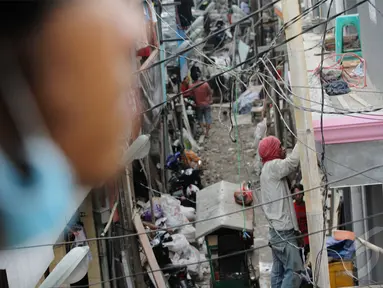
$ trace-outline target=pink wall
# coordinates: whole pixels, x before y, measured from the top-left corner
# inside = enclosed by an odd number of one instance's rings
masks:
[[[383,140],[383,115],[357,115],[353,117],[349,116],[343,116],[327,118],[323,118],[324,137],[326,144],[333,144],[368,141]],[[315,140],[321,142],[321,137],[320,120],[313,120]]]

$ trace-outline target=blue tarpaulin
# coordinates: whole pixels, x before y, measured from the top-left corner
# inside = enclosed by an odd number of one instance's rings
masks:
[[[334,259],[352,260],[353,256],[355,252],[355,248],[354,241],[350,240],[336,240],[332,237],[328,237],[326,242],[326,246],[328,250],[328,256],[333,258]]]

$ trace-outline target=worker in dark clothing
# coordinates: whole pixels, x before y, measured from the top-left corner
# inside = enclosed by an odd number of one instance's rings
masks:
[[[190,27],[192,23],[194,20],[192,13],[192,6],[194,6],[194,4],[192,0],[181,0],[181,3],[177,8],[178,13],[179,21],[180,26],[185,29],[188,27]]]

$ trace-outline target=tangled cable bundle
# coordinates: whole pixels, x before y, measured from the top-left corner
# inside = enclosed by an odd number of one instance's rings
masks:
[[[348,87],[353,87],[362,89],[366,87],[367,83],[366,74],[367,64],[365,59],[356,54],[351,52],[348,52],[343,54],[339,54],[333,53],[328,57],[323,60],[330,59],[334,59],[335,63],[334,65],[321,67],[320,63],[313,71],[314,75],[318,76],[324,85],[334,81],[338,81],[341,80],[347,83]],[[347,68],[344,64],[344,58],[350,57],[358,59],[359,61],[358,65],[362,65],[360,66],[363,67],[363,76],[359,76],[353,72],[350,73]],[[335,58],[340,55],[340,59],[337,61],[335,61]],[[331,74],[335,78],[329,77],[329,73]],[[335,72],[339,71],[339,77],[337,77],[338,73]],[[325,74],[324,71],[329,71]],[[357,84],[354,82],[357,81]]]

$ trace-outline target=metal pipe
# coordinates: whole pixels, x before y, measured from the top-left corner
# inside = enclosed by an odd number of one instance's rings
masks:
[[[118,206],[119,202],[118,199],[114,204],[113,208],[112,209],[111,214],[107,223],[102,233],[101,232],[101,237],[104,237],[105,235],[108,231],[110,227],[111,223],[113,219],[114,214]]]
[[[104,283],[105,281],[104,288],[110,288],[110,281],[109,283],[110,278],[108,261],[107,254],[107,241],[104,239],[100,241],[99,246],[100,251],[99,256],[101,264],[102,281],[103,279]]]
[[[357,237],[361,236],[365,234],[365,229],[363,221],[359,221],[357,220],[363,219],[363,213],[362,190],[362,186],[354,186],[350,187],[351,201],[352,221],[358,221],[352,224],[353,231]],[[368,265],[368,259],[366,253],[362,253],[368,251],[362,246],[357,250],[361,249],[362,252],[357,254],[356,260],[356,264],[358,271],[367,265]],[[365,277],[361,275],[357,275],[362,279]]]
[[[109,240],[110,248],[110,256],[112,261],[111,268],[112,279],[113,279],[112,283],[112,287],[114,288],[118,288],[116,280],[115,262],[114,252],[114,248],[113,241],[115,240],[111,240],[110,242]],[[108,236],[110,237],[112,236],[112,232],[110,229],[108,232]]]
[[[181,5],[181,2],[171,2],[169,3],[162,3],[159,5],[164,6],[176,6]],[[157,6],[156,4],[155,7]]]
[[[371,243],[359,237],[356,237],[357,240],[361,242],[361,244],[362,244],[369,249],[370,249],[381,254],[383,254],[383,248],[382,248]]]
[[[363,221],[364,231],[367,232],[369,231],[369,227],[367,217],[367,207],[366,192],[366,188],[367,187],[363,186],[361,187],[361,191],[362,211],[362,216],[365,220]],[[369,260],[370,258],[371,260],[371,251],[367,250],[366,251],[365,255],[367,262],[367,269],[368,271],[367,276],[367,280],[370,281],[371,281],[371,272],[370,274],[371,268],[371,264]]]
[[[161,40],[161,43],[170,42],[174,42],[183,41],[183,39],[181,38],[168,38],[170,39],[165,39]]]

